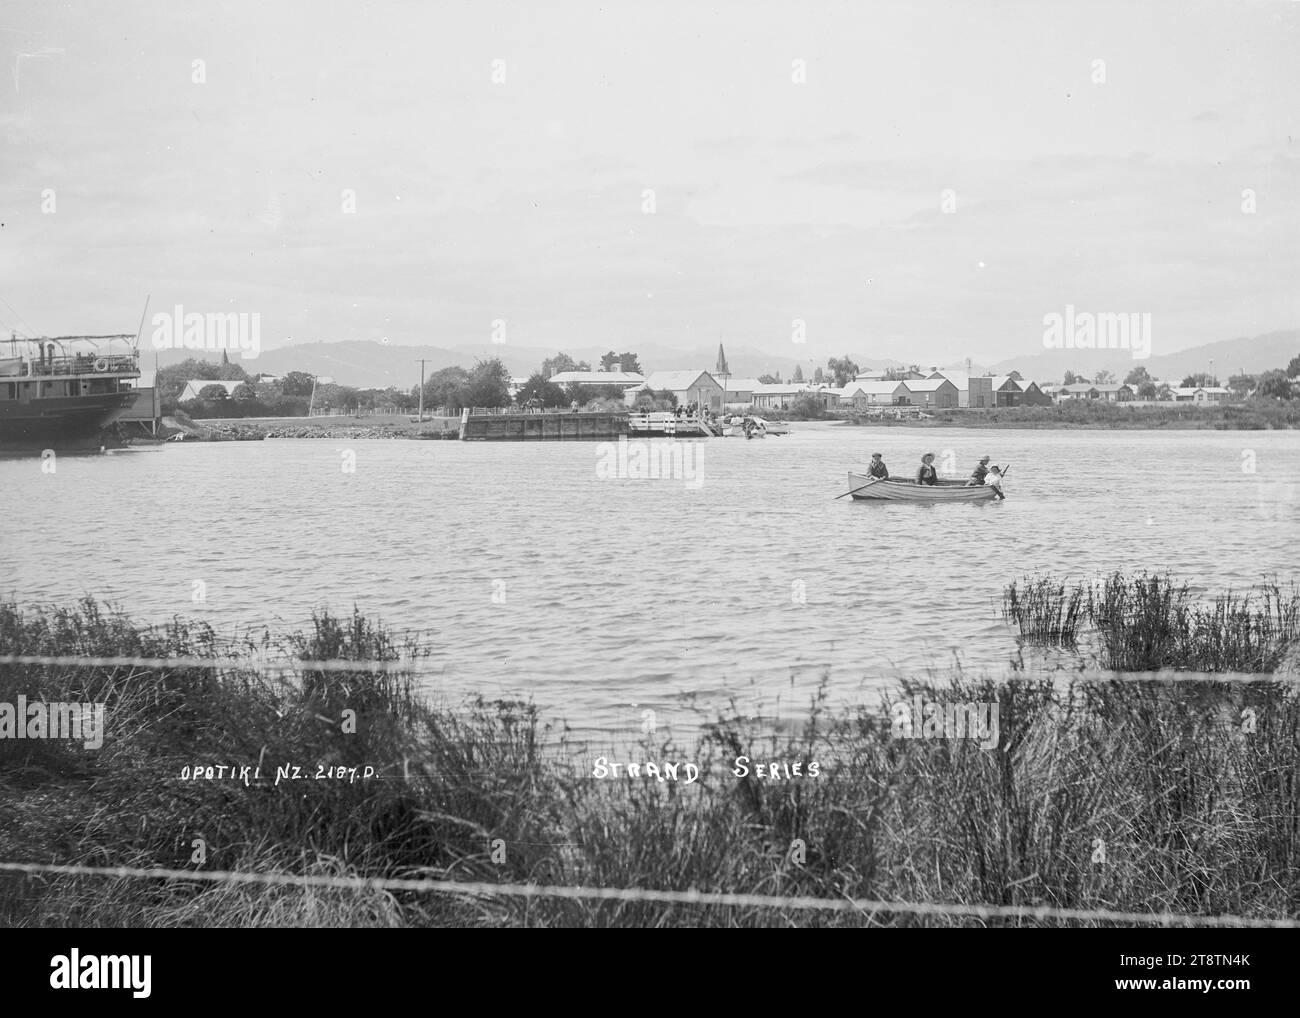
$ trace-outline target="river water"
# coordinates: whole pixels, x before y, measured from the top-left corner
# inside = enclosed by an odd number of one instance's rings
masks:
[[[693,702],[708,713],[728,703],[768,715],[801,708],[824,675],[834,700],[856,700],[893,677],[952,666],[1004,675],[1017,642],[998,612],[1003,587],[1036,569],[1085,576],[1120,568],[1165,571],[1212,591],[1300,573],[1300,435],[1294,432],[935,431],[796,423],[789,437],[695,441],[676,479],[620,477],[616,456],[599,443],[491,443],[299,440],[162,446],[99,456],[61,456],[53,473],[37,459],[0,460],[0,508],[5,515],[0,593],[24,602],[70,602],[87,593],[116,603],[140,620],[202,616],[224,636],[269,624],[273,631],[304,625],[315,605],[349,613],[354,604],[396,628],[422,632],[434,647],[423,682],[440,699],[454,703],[471,694],[530,699],[583,730],[623,730],[646,709],[672,715]],[[922,451],[935,451],[942,472],[968,473],[981,453],[1011,467],[1003,503],[935,506],[861,503],[835,497],[874,450],[899,474],[911,475]]]

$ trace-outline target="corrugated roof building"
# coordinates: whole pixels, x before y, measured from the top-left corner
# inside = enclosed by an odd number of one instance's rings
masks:
[[[959,390],[952,381],[944,377],[936,378],[908,380],[902,383],[910,397],[910,404],[930,408],[957,408],[959,404]]]
[[[215,385],[225,388],[227,395],[232,395],[235,389],[245,383],[239,380],[215,380],[195,379],[187,382],[178,398],[178,402],[183,402],[200,398],[199,393],[206,387]]]
[[[679,405],[695,405],[700,404],[712,410],[721,410],[723,398],[725,394],[722,385],[707,371],[672,371],[670,372],[655,372],[646,377],[644,386],[657,392],[665,390],[672,392],[676,398]]]

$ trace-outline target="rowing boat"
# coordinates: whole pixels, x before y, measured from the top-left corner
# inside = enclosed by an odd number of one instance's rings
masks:
[[[848,477],[850,491],[854,500],[884,500],[932,503],[993,501],[997,497],[993,487],[985,485],[966,485],[963,481],[941,480],[934,486],[917,484],[905,480],[872,478],[867,475],[849,472]]]

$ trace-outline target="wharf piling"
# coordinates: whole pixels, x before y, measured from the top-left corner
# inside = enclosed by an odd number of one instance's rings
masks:
[[[462,413],[459,438],[470,441],[504,441],[611,440],[622,436],[637,437],[707,437],[716,434],[703,419],[694,415],[679,417],[667,412],[637,413],[626,411],[505,412],[499,410],[466,409]]]

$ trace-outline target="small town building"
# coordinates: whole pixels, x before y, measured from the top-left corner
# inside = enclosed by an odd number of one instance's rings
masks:
[[[1062,386],[1058,394],[1058,402],[1074,399],[1096,400],[1106,402],[1128,402],[1134,399],[1133,388],[1125,384],[1097,384],[1085,382],[1078,382]]]
[[[754,392],[763,384],[753,378],[726,378],[725,383],[725,389],[724,406],[740,408],[751,405],[754,399]]]
[[[817,402],[823,409],[834,409],[840,405],[839,391],[828,387],[801,382],[787,382],[759,385],[754,389],[752,402],[755,407],[770,409],[788,409],[801,399],[810,398]]]
[[[903,382],[910,404],[928,408],[957,408],[959,404],[959,390],[948,378],[932,378],[930,379],[910,379]]]
[[[993,378],[986,376],[970,376],[967,382],[967,407],[971,409],[990,409],[994,407],[994,397],[992,385]]]
[[[1097,392],[1097,399],[1108,402],[1127,402],[1134,400],[1134,393],[1132,387],[1126,384],[1098,384],[1094,386]]]
[[[945,378],[952,382],[959,392],[959,407],[969,407],[969,373],[963,370],[951,369],[935,369],[928,374],[929,379]]]
[[[1019,404],[1029,406],[1051,406],[1054,401],[1052,397],[1046,393],[1032,380],[1021,379],[1016,382],[1020,389]]]
[[[839,409],[839,391],[832,386],[822,383],[814,383],[809,385],[805,394],[811,396],[824,409]]]
[[[956,387],[958,395],[958,407],[965,408],[982,409],[992,407],[994,398],[991,378],[987,377],[971,376],[966,370],[942,368],[929,372],[928,380],[945,378]]]
[[[721,384],[708,371],[673,371],[669,372],[655,372],[646,377],[640,388],[648,388],[656,392],[669,391],[676,397],[678,405],[685,406],[701,405],[711,410],[721,411],[725,393]]]
[[[1018,398],[1021,393],[1019,386],[1015,380],[1006,375],[993,376],[990,383],[991,387],[994,407],[1009,407],[1018,405]]]
[[[1177,387],[1172,390],[1176,402],[1185,402],[1211,404],[1217,404],[1227,401],[1231,394],[1227,388],[1215,386],[1211,387],[1197,386],[1199,387]]]
[[[194,379],[187,382],[178,398],[178,402],[184,402],[199,399],[201,390],[210,386],[219,386],[225,389],[227,396],[231,396],[237,387],[247,384],[241,380],[216,380]]]
[[[561,386],[574,385],[617,386],[625,390],[630,387],[638,387],[646,381],[641,374],[617,371],[600,372],[592,371],[569,371],[556,373],[548,381]]]
[[[899,381],[867,380],[855,380],[839,390],[839,402],[841,406],[851,406],[855,409],[864,410],[872,407],[898,405],[904,403],[908,398],[906,383]]]
[[[1062,385],[1057,393],[1058,402],[1081,399],[1085,400],[1098,398],[1097,388],[1091,383],[1079,382]]]

